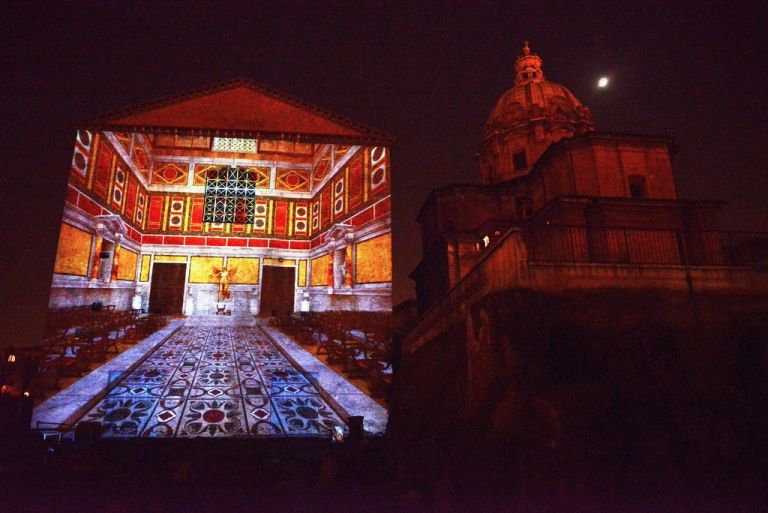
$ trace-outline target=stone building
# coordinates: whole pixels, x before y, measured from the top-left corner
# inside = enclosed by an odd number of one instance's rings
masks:
[[[713,461],[721,468],[756,468],[757,455],[739,448],[758,438],[768,367],[768,234],[719,232],[716,216],[723,202],[680,200],[672,166],[673,139],[663,136],[598,132],[589,111],[568,89],[545,79],[541,59],[526,46],[516,61],[515,85],[501,96],[484,126],[478,159],[481,183],[452,185],[432,191],[420,212],[423,259],[410,276],[415,280],[420,321],[403,337],[401,363],[390,428],[403,451],[402,468],[412,468],[411,480],[435,485],[428,493],[449,505],[468,497],[513,501],[525,512],[525,501],[536,497],[536,507],[569,510],[579,496],[622,493],[639,484],[686,485],[685,479],[702,478]]]
[[[518,239],[529,261],[609,264],[681,266],[732,263],[739,240],[721,240],[723,235],[717,232],[716,213],[723,203],[716,201],[691,201],[679,199],[672,168],[673,141],[670,137],[596,132],[589,112],[567,88],[547,81],[542,70],[542,59],[526,47],[516,62],[517,74],[514,87],[501,96],[485,124],[478,158],[482,183],[467,185],[452,185],[432,191],[417,217],[423,228],[423,259],[413,274],[422,313],[455,286],[505,235],[505,245]],[[531,279],[561,282],[561,278],[544,276],[558,271],[549,266],[531,269]],[[606,285],[589,277],[590,286]],[[514,234],[507,234],[510,227],[518,227]],[[643,269],[643,273],[663,271]]]
[[[82,123],[77,133],[49,304],[51,309],[101,302],[123,310],[133,307],[166,313],[213,314],[218,306],[237,315],[270,314],[274,311],[390,310],[391,301],[389,136],[253,82],[240,79],[108,114]]]

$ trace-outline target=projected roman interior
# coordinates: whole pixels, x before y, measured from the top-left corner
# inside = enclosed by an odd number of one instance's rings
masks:
[[[83,123],[76,134],[50,296],[48,335],[55,332],[55,321],[73,310],[92,307],[174,319],[238,320],[252,328],[261,322],[279,325],[292,317],[339,313],[387,320],[391,310],[390,136],[255,83],[240,80],[103,116]],[[71,332],[79,321],[66,323]]]
[[[302,299],[308,299],[310,311],[343,310],[383,311],[391,309],[390,202],[389,148],[385,145],[304,142],[312,138],[281,133],[282,139],[231,137],[177,133],[82,129],[77,133],[49,307],[58,308],[99,301],[124,310],[133,307],[173,313],[165,304],[152,304],[151,293],[154,272],[160,263],[177,263],[185,266],[182,312],[187,315],[216,312],[216,304],[226,303],[227,314],[273,314],[262,309],[261,277],[266,266],[294,268],[293,311],[300,311]],[[227,281],[229,296],[221,297],[221,280]]]

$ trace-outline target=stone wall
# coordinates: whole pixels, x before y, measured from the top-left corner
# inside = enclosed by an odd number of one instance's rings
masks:
[[[131,309],[131,304],[133,296],[133,288],[74,288],[70,287],[64,288],[52,287],[49,298],[49,309],[52,310],[83,305],[89,305],[95,302],[99,302],[105,305],[115,305],[117,310],[122,310]]]
[[[211,314],[215,313],[218,294],[218,284],[189,284],[186,288],[185,296],[184,313],[188,315]],[[258,314],[259,302],[259,288],[255,285],[230,285],[231,299],[227,302],[231,304],[232,315],[254,315]]]
[[[414,352],[405,352],[397,381],[389,427],[390,436],[403,447],[400,467],[418,481],[424,468],[437,477],[433,495],[455,501],[470,487],[473,495],[506,497],[516,503],[535,497],[562,500],[563,504],[602,494],[625,494],[637,489],[681,490],[748,479],[750,487],[759,478],[760,456],[768,453],[764,430],[768,416],[768,294],[692,293],[686,291],[598,289],[549,293],[509,289],[495,292],[461,308],[464,313],[434,332]]]
[[[361,285],[349,290],[337,289],[330,293],[326,287],[314,287],[307,290],[309,297],[311,311],[392,311],[391,287],[373,288]],[[302,297],[298,297],[299,302]]]

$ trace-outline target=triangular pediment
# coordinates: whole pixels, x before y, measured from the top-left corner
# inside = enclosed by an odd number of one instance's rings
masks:
[[[354,233],[354,226],[350,224],[337,223],[329,229],[327,234],[326,239],[330,241],[340,241],[345,239],[349,235]]]
[[[124,236],[128,234],[128,226],[120,215],[109,214],[107,215],[100,215],[93,217],[97,223],[96,227],[99,234],[104,234],[115,235],[119,234]]]
[[[151,132],[186,132],[219,136],[291,139],[390,142],[392,137],[379,131],[365,127],[350,120],[257,83],[249,80],[235,80],[182,95],[175,96],[108,114],[83,123],[84,128],[108,130],[125,130]]]

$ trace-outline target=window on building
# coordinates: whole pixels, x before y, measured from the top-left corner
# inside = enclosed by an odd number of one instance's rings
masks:
[[[645,177],[638,175],[629,175],[629,181],[630,197],[636,199],[647,198],[647,190]]]
[[[206,182],[204,212],[204,222],[231,223],[245,224],[253,222],[257,179],[254,172],[234,167],[210,170],[206,177]]]
[[[212,147],[212,151],[234,152],[255,153],[257,148],[257,144],[255,139],[239,138],[213,137]]]
[[[515,171],[520,170],[527,168],[527,160],[525,151],[521,151],[513,153],[513,166]]]

